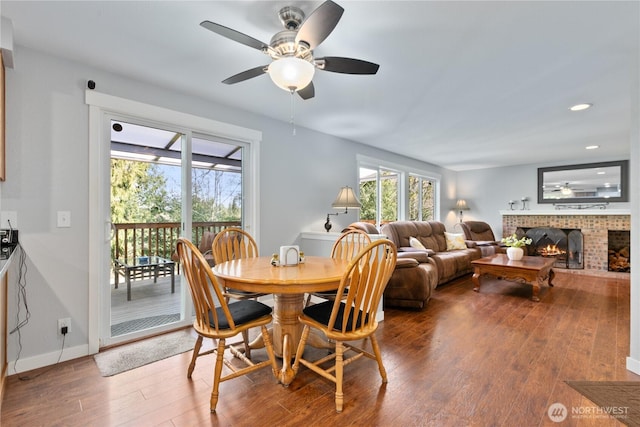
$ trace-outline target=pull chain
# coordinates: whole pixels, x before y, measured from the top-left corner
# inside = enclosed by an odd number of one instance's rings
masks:
[[[294,87],[290,88],[291,98],[291,115],[290,122],[292,126],[292,135],[296,136],[296,130],[294,116],[295,111],[294,107],[295,89]]]

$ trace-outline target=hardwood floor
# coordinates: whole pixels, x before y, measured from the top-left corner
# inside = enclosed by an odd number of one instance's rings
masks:
[[[29,373],[31,380],[21,380],[14,376],[8,378],[0,421],[3,426],[189,426],[212,425],[239,426],[303,425],[430,426],[611,426],[623,425],[609,416],[576,418],[571,415],[572,408],[595,408],[592,403],[565,384],[564,380],[611,380],[640,381],[640,377],[624,369],[629,346],[629,280],[557,273],[554,287],[541,289],[539,303],[530,301],[531,286],[483,278],[480,294],[473,292],[470,276],[439,287],[424,311],[413,311],[388,308],[377,332],[389,381],[385,386],[381,384],[375,361],[365,358],[345,368],[345,406],[343,414],[336,414],[334,408],[334,385],[303,368],[288,389],[278,385],[266,369],[221,384],[217,414],[209,414],[213,356],[199,358],[191,381],[185,377],[190,353],[186,353],[108,378],[101,378],[91,356]],[[569,409],[569,416],[564,423],[553,423],[547,415],[548,407],[558,401]],[[254,357],[265,357],[264,351],[253,351]]]

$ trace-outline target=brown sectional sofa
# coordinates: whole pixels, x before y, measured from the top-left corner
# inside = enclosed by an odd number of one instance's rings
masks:
[[[447,250],[447,244],[445,236],[446,229],[443,223],[436,221],[397,221],[383,225],[382,231],[398,248],[398,263],[393,275],[385,291],[384,299],[385,305],[394,306],[423,308],[436,287],[458,277],[471,273],[473,269],[471,261],[482,257],[482,251],[477,247],[466,247],[462,249]],[[427,249],[423,250],[414,248],[410,244],[410,237],[416,238]]]

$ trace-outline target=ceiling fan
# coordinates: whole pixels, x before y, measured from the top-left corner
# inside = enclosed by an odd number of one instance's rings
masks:
[[[584,190],[576,188],[571,187],[569,182],[567,182],[563,185],[557,187],[550,191],[555,192],[559,192],[563,195],[568,196],[573,194],[574,192],[579,191],[584,191]]]
[[[378,64],[353,58],[335,57],[314,58],[313,50],[329,36],[342,16],[344,9],[332,1],[328,0],[315,9],[306,19],[303,10],[293,6],[284,7],[279,12],[279,18],[286,29],[274,34],[269,45],[247,35],[216,23],[205,20],[199,25],[213,32],[237,42],[261,51],[272,58],[272,63],[243,71],[222,81],[226,84],[235,84],[267,73],[277,86],[292,93],[296,92],[304,99],[314,98],[315,92],[312,80],[316,69],[338,73],[367,75],[376,74],[379,68]]]

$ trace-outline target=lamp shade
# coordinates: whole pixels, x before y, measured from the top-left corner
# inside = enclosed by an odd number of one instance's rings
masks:
[[[358,209],[361,207],[361,203],[355,194],[351,187],[346,186],[341,188],[336,199],[332,204],[332,208],[353,208]]]
[[[268,68],[268,73],[273,82],[279,87],[287,91],[296,91],[304,88],[312,81],[315,71],[315,66],[308,61],[291,56],[292,57],[284,57],[273,61]]]
[[[469,210],[469,208],[467,205],[466,200],[462,199],[458,199],[456,203],[455,209],[461,211],[465,210]]]

